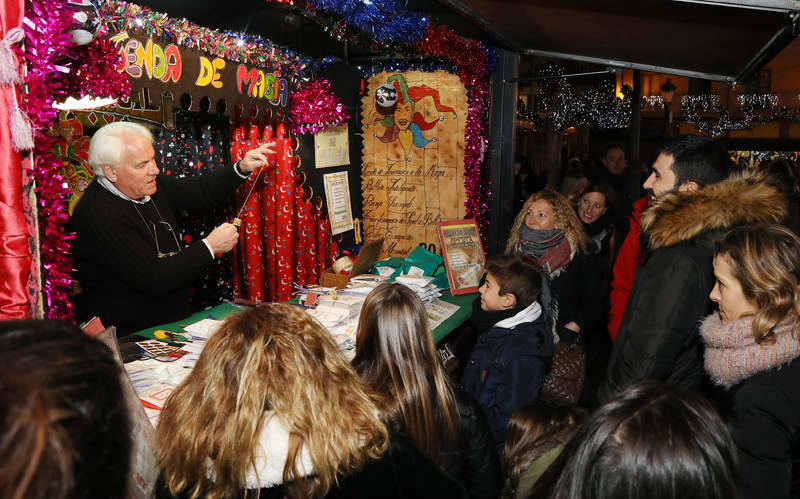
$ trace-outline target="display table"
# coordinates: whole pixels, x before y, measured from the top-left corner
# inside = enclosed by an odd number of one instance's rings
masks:
[[[221,304],[194,314],[184,319],[175,322],[163,324],[139,331],[133,334],[147,338],[154,338],[153,332],[160,329],[178,333],[183,332],[183,327],[209,317],[215,319],[220,320],[230,315],[242,311],[236,307],[229,304]],[[479,294],[475,293],[453,296],[446,292],[438,299],[459,306],[458,311],[433,330],[434,341],[436,344],[470,317],[472,303]]]

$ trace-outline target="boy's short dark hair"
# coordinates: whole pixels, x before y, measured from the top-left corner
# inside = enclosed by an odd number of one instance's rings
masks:
[[[542,275],[537,265],[528,259],[518,255],[497,255],[488,259],[485,270],[493,276],[497,282],[499,287],[498,295],[503,295],[511,292],[515,297],[518,305],[526,307],[538,299],[540,294],[542,282]]]

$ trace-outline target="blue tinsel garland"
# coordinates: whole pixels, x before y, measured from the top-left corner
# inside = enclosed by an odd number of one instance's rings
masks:
[[[424,36],[428,22],[427,18],[420,14],[408,11],[395,0],[308,0],[316,9],[335,14],[340,17],[346,22],[370,34],[377,40],[384,42],[412,43],[420,39]]]

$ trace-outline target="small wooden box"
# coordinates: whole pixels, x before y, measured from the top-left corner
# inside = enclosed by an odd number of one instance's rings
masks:
[[[342,274],[334,272],[331,267],[327,268],[320,276],[319,284],[324,287],[334,287],[338,289],[346,288],[350,278],[365,273],[369,271],[376,262],[384,241],[382,237],[381,239],[369,243],[365,243],[360,250],[358,258],[349,274]]]

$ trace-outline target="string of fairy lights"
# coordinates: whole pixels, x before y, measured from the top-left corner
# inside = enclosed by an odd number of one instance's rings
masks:
[[[617,96],[614,83],[606,80],[592,86],[575,88],[564,75],[563,65],[547,64],[537,69],[537,76],[546,77],[540,83],[534,101],[529,106],[520,101],[517,112],[518,120],[529,123],[535,131],[548,131],[562,132],[570,128],[584,125],[602,129],[620,129],[629,127],[632,108],[631,87],[622,85],[621,97]],[[800,122],[800,93],[788,99],[773,93],[748,93],[735,96],[731,106],[718,94],[683,95],[680,99],[681,116],[675,117],[685,122],[694,124],[698,131],[714,136],[723,135],[729,131],[750,129],[769,122],[779,120]],[[640,107],[643,111],[664,111],[664,98],[660,95],[641,96]],[[792,102],[780,104],[782,100]]]

